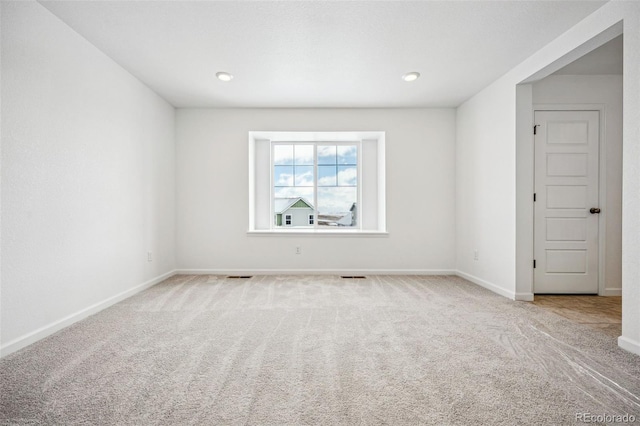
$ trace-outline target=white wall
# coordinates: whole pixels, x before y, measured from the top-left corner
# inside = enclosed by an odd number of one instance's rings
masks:
[[[494,89],[488,97],[484,91],[458,108],[456,124],[457,131],[456,156],[456,249],[457,269],[462,276],[507,297],[514,298],[515,252],[515,217],[513,213],[515,190],[515,165],[513,160],[515,156],[515,146],[513,142],[516,125],[503,115],[504,99],[515,100],[514,89],[505,85]],[[478,260],[474,259],[474,250],[478,250]]]
[[[623,86],[622,75],[553,75],[533,84],[533,104],[583,105],[596,104],[604,106],[604,117],[600,118],[604,129],[604,149],[601,153],[606,163],[606,175],[601,176],[601,185],[605,185],[606,199],[600,202],[604,224],[600,231],[604,231],[604,295],[620,295],[622,279],[621,273],[622,261],[622,235],[621,231],[622,213],[622,111]]]
[[[430,272],[452,271],[454,264],[454,179],[455,111],[451,109],[305,109],[295,110],[273,109],[178,109],[177,114],[177,261],[179,269],[216,271],[224,273],[262,271],[297,271]],[[283,236],[248,236],[248,131],[311,131],[386,131],[387,237]],[[295,255],[295,246],[302,246],[302,255]]]
[[[517,85],[624,19],[624,62],[623,199],[622,259],[623,329],[619,344],[625,348],[640,354],[640,213],[640,73],[640,2],[609,2],[601,8],[462,105],[457,109],[457,171],[456,220],[458,224],[456,245],[457,267],[461,272],[514,297],[523,290],[516,287],[516,238],[523,229],[516,230],[516,86]],[[480,258],[475,262],[472,257],[473,248],[480,248]]]
[[[30,343],[128,294],[174,268],[175,224],[174,205],[174,109],[36,2],[2,2],[2,9],[2,224],[2,319],[1,342],[4,355]],[[147,262],[147,251],[153,251],[154,262]]]
[[[2,321],[3,316],[2,313],[2,302],[1,304],[2,296],[2,244],[0,243],[0,358],[2,355],[2,341],[1,339],[3,326]],[[2,164],[1,160],[2,146],[2,104],[2,92],[0,89],[0,192],[1,194],[2,176]],[[2,50],[1,41],[2,35],[3,9],[0,4],[0,84],[1,86],[2,74]],[[0,193],[0,242],[2,241],[1,235],[2,227],[1,225],[2,221],[2,198]]]

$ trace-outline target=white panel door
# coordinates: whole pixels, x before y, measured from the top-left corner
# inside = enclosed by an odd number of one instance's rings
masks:
[[[599,245],[598,233],[599,199],[599,111],[535,111],[535,193],[534,254],[535,258],[534,293],[598,293]]]

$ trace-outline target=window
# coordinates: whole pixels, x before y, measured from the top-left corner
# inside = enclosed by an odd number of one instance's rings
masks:
[[[357,227],[356,206],[358,202],[359,193],[358,182],[358,161],[359,143],[290,143],[272,142],[272,180],[273,184],[272,197],[274,224],[276,228],[280,226],[278,219],[279,215],[285,214],[293,220],[285,220],[285,226],[328,228]]]
[[[385,133],[375,131],[349,131],[341,132],[303,131],[295,132],[273,131],[250,131],[249,136],[249,227],[248,232],[263,235],[278,234],[335,235],[386,235],[385,212]]]

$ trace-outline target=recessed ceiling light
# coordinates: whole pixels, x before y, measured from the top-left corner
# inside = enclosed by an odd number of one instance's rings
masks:
[[[216,75],[217,78],[222,81],[227,82],[232,80],[233,78],[233,77],[230,73],[224,72],[217,72]]]
[[[416,72],[411,72],[403,75],[402,78],[404,81],[409,82],[417,80],[420,76],[420,73]]]

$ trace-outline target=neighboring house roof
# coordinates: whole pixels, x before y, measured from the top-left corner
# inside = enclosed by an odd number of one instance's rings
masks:
[[[295,206],[295,207],[305,207],[300,205],[294,206],[299,202],[303,202],[308,208],[314,209],[313,205],[308,201],[302,197],[296,197],[292,198],[274,198],[274,214],[280,214]]]
[[[353,223],[353,216],[351,212],[347,213],[341,218],[337,221],[337,224],[341,226],[351,226]]]
[[[335,226],[351,226],[353,223],[353,216],[351,212],[348,212],[341,215],[337,214],[318,214],[318,225]]]

